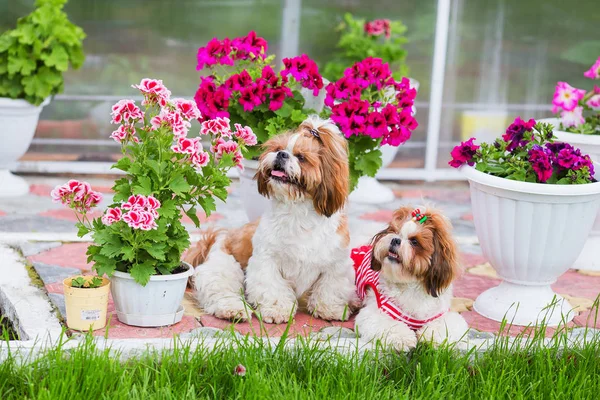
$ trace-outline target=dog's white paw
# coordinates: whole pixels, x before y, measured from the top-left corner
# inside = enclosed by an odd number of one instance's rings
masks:
[[[222,319],[242,321],[246,321],[251,319],[251,315],[252,311],[248,305],[247,307],[241,299],[221,299],[215,304],[215,308],[213,314],[217,317]]]
[[[309,311],[313,317],[318,318],[329,321],[334,320],[339,321],[343,321],[348,320],[351,314],[351,308],[347,305],[341,306],[317,307],[312,310],[309,306]]]
[[[418,339],[415,333],[407,327],[404,329],[395,329],[389,332],[385,337],[383,341],[386,345],[391,347],[397,351],[407,351],[416,347]]]
[[[286,323],[290,320],[290,316],[292,319],[295,313],[291,313],[294,307],[293,305],[289,307],[271,306],[260,306],[259,311],[263,322],[271,324],[277,324]]]

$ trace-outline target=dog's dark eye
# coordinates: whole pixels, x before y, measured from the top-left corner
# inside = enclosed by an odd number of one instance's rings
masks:
[[[295,155],[297,159],[301,162],[305,161],[305,159],[303,155],[301,154],[297,154]]]
[[[414,239],[410,239],[410,242],[411,246],[415,247],[418,246],[419,246],[419,244],[418,240],[417,240],[413,238]]]

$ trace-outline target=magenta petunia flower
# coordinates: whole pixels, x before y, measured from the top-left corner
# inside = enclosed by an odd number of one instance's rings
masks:
[[[584,71],[584,76],[591,79],[600,79],[600,57],[598,57],[598,58],[595,62],[590,68],[590,69],[585,72]]]
[[[550,179],[553,173],[552,158],[551,152],[538,145],[534,145],[532,149],[528,153],[529,158],[528,159],[537,177],[539,182],[544,183],[549,179]]]
[[[472,138],[468,140],[455,147],[451,152],[452,159],[448,164],[456,169],[466,163],[471,166],[475,164],[472,160],[480,146],[473,143],[476,138]]]

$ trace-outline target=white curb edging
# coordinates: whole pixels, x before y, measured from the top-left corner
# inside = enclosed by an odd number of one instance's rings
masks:
[[[17,251],[5,245],[0,245],[0,307],[5,315],[11,321],[21,340],[11,342],[20,344],[24,341],[43,342],[57,340],[62,332],[62,328],[55,314],[54,309],[43,290],[33,285],[25,267],[24,263]]]

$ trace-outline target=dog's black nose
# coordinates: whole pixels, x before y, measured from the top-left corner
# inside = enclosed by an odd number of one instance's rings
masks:
[[[401,239],[399,238],[393,238],[391,241],[390,246],[392,247],[396,247],[400,246],[401,242]]]
[[[289,157],[289,153],[285,151],[279,151],[277,154],[276,159],[279,160],[287,160]]]

